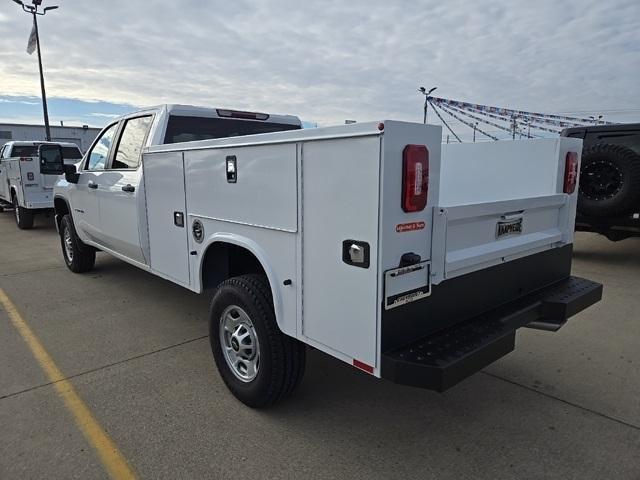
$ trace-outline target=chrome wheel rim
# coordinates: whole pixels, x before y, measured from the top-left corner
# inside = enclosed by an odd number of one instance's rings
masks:
[[[19,208],[17,204],[18,203],[14,203],[14,211],[17,224],[18,223],[20,223],[20,217]]]
[[[64,228],[63,238],[64,252],[67,259],[70,263],[73,262],[74,253],[72,239],[71,234],[68,228]]]
[[[219,323],[219,333],[223,354],[226,362],[235,376],[243,382],[250,382],[255,378],[259,370],[260,362],[260,349],[257,334],[249,316],[243,309],[235,305],[230,305],[222,313]]]

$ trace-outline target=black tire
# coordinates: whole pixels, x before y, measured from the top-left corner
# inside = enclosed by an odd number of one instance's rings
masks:
[[[263,275],[250,274],[231,278],[222,283],[215,292],[211,302],[209,318],[209,335],[213,356],[222,379],[236,398],[248,406],[254,408],[263,408],[274,404],[290,395],[300,382],[304,373],[306,352],[304,344],[281,332],[276,322],[271,292],[268,281]],[[253,333],[257,337],[259,361],[254,378],[241,380],[227,360],[223,351],[226,334],[221,334],[221,324],[224,325],[226,313],[232,314],[234,309],[238,310],[249,317]]]
[[[22,207],[18,205],[18,200],[16,195],[13,196],[14,217],[17,225],[19,229],[25,230],[33,228],[34,218],[34,213],[30,210]]]
[[[611,241],[616,242],[621,241],[634,236],[633,233],[629,232],[614,230],[610,230],[604,233],[604,234],[607,239]]]
[[[606,144],[598,144],[588,148],[583,152],[578,199],[578,210],[582,215],[597,217],[609,217],[634,213],[640,204],[640,157],[631,150],[623,146]]]
[[[64,215],[60,223],[60,237],[63,256],[65,263],[70,270],[75,273],[83,273],[89,271],[94,267],[96,252],[94,248],[85,244],[78,238],[71,216],[68,214]]]

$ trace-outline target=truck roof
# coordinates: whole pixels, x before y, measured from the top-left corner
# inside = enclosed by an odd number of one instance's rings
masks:
[[[35,146],[45,144],[50,144],[59,145],[65,147],[74,147],[79,148],[77,144],[69,142],[58,142],[36,141],[9,141],[3,145],[22,146]]]
[[[126,117],[136,115],[147,112],[156,112],[163,111],[169,115],[217,118],[233,118],[243,120],[267,120],[273,123],[296,125],[301,125],[301,121],[299,117],[292,115],[272,114],[257,112],[240,111],[226,108],[204,107],[180,104],[163,104],[144,108],[126,115]],[[254,115],[258,117],[252,118],[248,115]]]

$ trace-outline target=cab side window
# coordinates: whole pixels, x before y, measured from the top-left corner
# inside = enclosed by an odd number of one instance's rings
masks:
[[[86,166],[86,170],[103,170],[105,167],[117,128],[117,123],[112,125],[105,130],[99,139],[94,145],[88,156],[88,162]]]
[[[138,167],[143,146],[151,125],[152,116],[145,116],[130,119],[126,121],[122,134],[121,134],[111,168],[114,169],[134,169]]]

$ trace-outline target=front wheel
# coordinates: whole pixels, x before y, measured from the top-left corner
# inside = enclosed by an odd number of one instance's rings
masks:
[[[223,380],[229,389],[240,401],[253,408],[262,408],[276,403],[290,394],[300,382],[304,372],[305,360],[305,347],[301,342],[281,332],[276,322],[270,288],[267,279],[261,275],[251,274],[231,278],[221,284],[214,295],[210,306],[209,334],[212,351],[218,369]]]
[[[69,269],[75,273],[83,273],[92,269],[95,263],[95,257],[96,253],[94,248],[85,244],[79,239],[75,230],[71,216],[67,214],[62,219],[60,223],[60,236],[63,255],[65,263]]]
[[[32,211],[23,207],[19,206],[17,196],[14,195],[13,199],[14,213],[16,223],[19,229],[25,230],[33,228],[34,219],[34,215]]]

